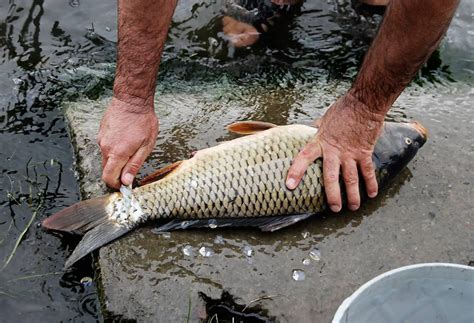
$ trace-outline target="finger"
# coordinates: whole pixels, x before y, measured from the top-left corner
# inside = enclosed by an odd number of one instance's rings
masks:
[[[131,185],[133,181],[139,170],[150,153],[150,149],[147,147],[141,147],[128,161],[123,169],[121,177],[121,182],[125,185]]]
[[[223,26],[223,30],[224,34],[228,36],[234,33],[233,23],[228,23]]]
[[[323,173],[324,183],[327,201],[331,210],[334,212],[339,212],[342,208],[339,182],[340,160],[335,154],[331,156],[324,156],[323,163]]]
[[[361,172],[365,181],[366,191],[369,197],[372,198],[376,197],[378,193],[378,184],[376,178],[373,162],[371,157],[368,157],[360,162],[360,166]]]
[[[103,152],[102,157],[102,169],[104,169],[107,163],[108,159],[107,154],[106,156]]]
[[[224,26],[232,23],[235,21],[234,19],[228,16],[224,16],[222,19],[222,23]]]
[[[103,169],[102,180],[109,186],[116,189],[120,188],[121,183],[120,178],[122,170],[124,166],[128,162],[128,158],[124,157],[120,157],[115,155],[109,155],[106,163]]]
[[[107,151],[106,147],[101,146],[100,134],[97,140],[97,144],[99,147],[101,153],[102,159],[102,169],[104,169],[108,159],[108,149]]]
[[[287,188],[291,190],[295,189],[299,184],[305,173],[308,166],[312,164],[316,159],[322,156],[321,151],[320,144],[314,141],[311,141],[303,148],[295,158],[288,172],[286,183]]]
[[[360,205],[360,201],[359,182],[358,176],[357,163],[353,160],[349,160],[342,163],[342,172],[344,180],[347,195],[347,199],[348,207],[350,210],[354,211],[358,209]]]
[[[251,36],[246,34],[240,33],[241,34],[237,34],[231,35],[230,40],[233,46],[238,48],[247,46],[251,44],[252,44],[251,37]]]
[[[229,38],[230,41],[234,47],[243,47],[242,43],[243,43],[242,39],[242,35],[231,34]]]

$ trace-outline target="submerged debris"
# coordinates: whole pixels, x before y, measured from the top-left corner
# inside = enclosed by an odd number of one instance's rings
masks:
[[[311,264],[311,259],[307,258],[304,258],[302,261],[303,265],[307,266]]]

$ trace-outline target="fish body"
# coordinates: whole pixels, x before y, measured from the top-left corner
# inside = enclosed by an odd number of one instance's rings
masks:
[[[309,166],[299,186],[294,190],[286,189],[285,178],[293,160],[301,149],[317,132],[316,128],[303,125],[276,126],[263,123],[237,123],[232,129],[237,132],[254,134],[239,138],[199,151],[191,158],[173,166],[167,174],[160,179],[134,189],[122,187],[121,191],[101,198],[80,202],[46,219],[43,223],[44,228],[85,233],[85,236],[71,256],[66,265],[70,265],[91,251],[120,236],[142,223],[152,220],[170,220],[169,229],[186,228],[190,222],[194,227],[209,225],[254,225],[272,231],[326,210],[322,164],[320,158]],[[401,170],[416,153],[426,139],[426,134],[419,124],[389,124],[385,126],[375,150],[373,158],[379,183],[383,184]]]
[[[322,164],[320,160],[309,167],[301,184],[293,192],[285,187],[285,177],[293,159],[308,140],[316,134],[317,128],[301,125],[290,125],[273,128],[250,136],[243,137],[197,152],[191,159],[183,161],[176,169],[162,179],[133,190],[133,195],[140,212],[131,213],[127,221],[134,221],[137,216],[142,220],[170,218],[191,219],[258,217],[285,214],[308,213],[316,213],[324,210],[324,193],[322,173]],[[122,193],[114,195],[110,202],[112,216],[123,203]]]

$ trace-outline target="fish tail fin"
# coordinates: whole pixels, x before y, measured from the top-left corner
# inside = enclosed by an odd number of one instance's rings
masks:
[[[73,252],[66,261],[65,268],[69,268],[71,266],[76,262],[91,252],[114,240],[123,235],[132,229],[126,226],[113,223],[103,223],[86,233],[82,239],[76,247]]]
[[[49,230],[53,230],[69,232],[80,234],[84,234],[95,227],[106,222],[109,218],[107,210],[107,207],[109,203],[109,196],[104,196],[98,198],[82,201],[66,208],[46,218],[42,223],[42,227]]]
[[[67,268],[91,252],[119,237],[131,230],[132,226],[123,225],[114,220],[110,215],[110,211],[108,207],[111,200],[109,195],[99,198],[82,201],[60,211],[45,219],[42,223],[42,227],[49,230],[53,230],[84,234],[82,239],[66,262],[65,267]]]

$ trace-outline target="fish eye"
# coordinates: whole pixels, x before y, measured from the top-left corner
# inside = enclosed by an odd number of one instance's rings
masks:
[[[412,144],[412,140],[409,138],[405,138],[405,142],[407,145],[411,145]]]

